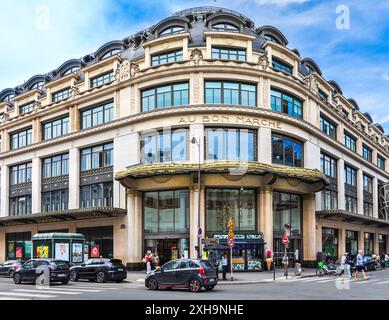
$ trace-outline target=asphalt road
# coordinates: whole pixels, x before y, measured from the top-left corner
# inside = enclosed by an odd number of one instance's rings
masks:
[[[318,277],[283,280],[279,279],[275,283],[271,282],[255,284],[226,285],[220,284],[211,292],[191,293],[187,290],[163,290],[153,291],[147,290],[141,282],[134,283],[124,282],[119,284],[115,283],[106,283],[102,284],[86,281],[71,282],[67,285],[52,285],[47,289],[40,289],[33,285],[28,284],[16,285],[8,278],[0,278],[0,300],[110,300],[238,300],[287,300],[291,299],[304,300],[322,300],[331,299],[342,300],[354,299],[389,300],[389,270],[375,272],[369,272],[367,281],[357,281],[334,277]]]

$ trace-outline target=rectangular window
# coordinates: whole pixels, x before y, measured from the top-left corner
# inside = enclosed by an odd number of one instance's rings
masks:
[[[145,192],[143,200],[144,210],[143,212],[144,216],[144,233],[156,233],[163,232],[167,233],[176,232],[189,232],[189,191],[184,189],[180,190],[174,190],[155,192]]]
[[[246,61],[246,50],[242,49],[225,48],[221,47],[212,47],[212,59],[229,60]]]
[[[365,145],[363,143],[362,150],[362,154],[363,158],[369,161],[370,162],[372,162],[372,150]]]
[[[59,190],[47,192],[43,192],[42,195],[42,208],[43,212],[54,212],[66,210],[68,209],[68,205],[69,195],[68,189],[62,189],[64,190]]]
[[[206,160],[220,160],[243,161],[256,161],[257,157],[257,131],[247,129],[225,128],[208,128],[206,131],[206,150],[207,148]]]
[[[321,99],[325,101],[328,101],[328,95],[323,91],[319,89],[318,90],[318,95],[320,98]]]
[[[31,182],[32,176],[32,163],[30,162],[10,167],[10,185],[12,186],[20,184],[29,183]]]
[[[356,152],[356,138],[355,138],[351,135],[346,132],[344,132],[344,144],[346,147],[347,148],[355,152]]]
[[[65,154],[61,155],[55,156],[48,158],[42,160],[43,166],[42,171],[42,175],[44,179],[56,177],[65,176],[69,174],[69,154]]]
[[[81,208],[85,208],[108,207],[113,207],[113,182],[103,182],[105,183],[100,183],[84,186],[82,186],[80,191],[81,195]]]
[[[344,166],[345,174],[345,184],[351,186],[356,187],[357,185],[357,177],[356,179],[357,173],[356,169],[353,168],[347,165]]]
[[[113,121],[114,115],[114,106],[112,101],[101,105],[95,106],[86,110],[81,111],[81,129],[89,128]]]
[[[275,111],[291,115],[297,118],[303,118],[303,101],[289,94],[275,89],[271,89],[271,109]]]
[[[371,194],[372,194],[372,190],[373,182],[372,178],[369,176],[364,174],[363,177],[363,188],[364,192]]]
[[[256,84],[241,83],[237,82],[215,81],[205,81],[205,104],[223,104],[236,105],[253,106],[257,106]]]
[[[291,75],[293,74],[293,67],[286,63],[285,62],[273,57],[272,60],[272,67],[277,70],[288,74]]]
[[[71,96],[71,90],[70,88],[66,88],[66,89],[59,91],[56,92],[52,94],[52,101],[54,102],[58,102],[67,99]]]
[[[377,165],[379,169],[384,170],[385,170],[385,159],[382,157],[378,155],[377,158]]]
[[[337,160],[327,155],[322,153],[321,156],[321,172],[322,172],[328,176],[336,179],[337,177]]]
[[[113,165],[113,143],[108,143],[106,144],[92,147],[81,150],[81,171],[87,171],[92,169],[96,169],[105,167],[109,167]]]
[[[153,54],[151,58],[152,66],[155,66],[184,60],[183,59],[183,50],[174,50],[176,51],[171,51],[166,53],[154,55]]]
[[[22,215],[31,214],[32,210],[32,206],[31,199],[32,199],[31,195],[24,195],[26,196],[12,197],[9,198],[10,204],[9,212],[10,216],[17,216]]]
[[[19,111],[20,115],[28,113],[34,110],[35,102],[31,102],[31,103],[26,104],[19,107]]]
[[[149,111],[156,109],[161,109],[170,107],[174,106],[189,105],[189,83],[179,83],[177,84],[167,85],[149,89],[142,91],[142,112]]]
[[[324,189],[321,193],[321,209],[324,210],[332,210],[337,209],[338,193],[334,191]]]
[[[357,198],[347,195],[345,197],[345,207],[346,211],[357,213]]]
[[[302,167],[303,151],[303,145],[302,143],[287,137],[279,135],[272,135],[272,158],[273,163],[289,166],[296,167]]]
[[[369,217],[373,217],[373,204],[369,202],[366,202],[365,200],[364,205],[364,209],[363,207],[364,213],[364,215]]]
[[[95,88],[110,83],[114,80],[114,75],[113,71],[110,71],[102,75],[100,75],[91,79],[91,88]]]
[[[364,233],[364,255],[372,255],[374,252],[374,234],[370,233]]]
[[[339,234],[338,229],[328,228],[324,228],[323,226],[322,231],[322,251],[327,254],[329,254],[333,257],[338,257],[339,251],[338,253],[339,238]]]
[[[327,135],[333,139],[336,140],[336,125],[325,117],[321,115],[320,118],[320,130]]]
[[[176,129],[178,130],[166,131],[160,131],[142,134],[141,139],[141,155],[142,163],[177,162],[188,160],[188,152],[187,148],[188,140],[188,129]]]
[[[230,218],[232,218],[235,226],[233,231],[252,231],[256,230],[256,221],[255,217],[256,207],[256,194],[255,190],[247,189],[242,190],[240,189],[216,189],[210,188],[206,190],[206,229],[210,232],[228,232],[228,227],[227,225]]]
[[[346,233],[346,252],[347,252],[352,256],[356,256],[358,253],[359,248],[358,241],[358,232],[356,231],[351,231],[347,230]]]
[[[67,115],[66,117],[47,122],[42,125],[43,133],[43,140],[48,140],[56,138],[65,135],[69,133],[69,118]]]
[[[285,224],[290,224],[292,233],[297,234],[302,234],[302,210],[301,197],[298,195],[288,193],[280,192],[273,192],[273,230],[277,232],[284,231],[285,227],[284,228]]]
[[[28,128],[18,132],[10,134],[11,151],[12,150],[13,150],[27,146],[32,144],[32,128]]]

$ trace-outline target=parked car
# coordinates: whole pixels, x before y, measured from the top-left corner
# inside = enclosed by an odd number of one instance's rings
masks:
[[[216,268],[208,261],[203,260],[182,259],[178,260],[174,260],[166,263],[160,268],[151,272],[146,276],[145,285],[149,290],[156,290],[159,288],[187,288],[192,292],[199,292],[203,287],[208,291],[212,291],[217,284]]]
[[[127,272],[121,260],[117,259],[90,259],[80,265],[71,267],[70,270],[70,277],[71,281],[77,281],[80,279],[87,279],[91,281],[97,281],[98,283],[102,283],[106,281],[112,281],[121,282],[127,278]]]
[[[1,264],[0,265],[0,275],[6,276],[13,277],[15,271],[19,269],[24,263],[26,261],[20,260],[8,260]]]
[[[47,266],[49,270],[50,276],[50,282],[61,282],[66,285],[69,281],[70,275],[70,266],[67,261],[52,259],[31,259],[26,262],[17,270],[15,272],[13,276],[13,280],[15,284],[19,284],[23,282],[35,283],[38,277],[44,273],[45,266]]]

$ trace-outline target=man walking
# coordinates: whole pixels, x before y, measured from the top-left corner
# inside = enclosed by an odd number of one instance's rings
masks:
[[[358,276],[359,272],[362,272],[363,278],[365,280],[366,280],[365,267],[364,262],[364,258],[362,250],[359,250],[356,259],[356,265],[355,278],[356,282],[358,280]]]
[[[351,267],[349,263],[348,262],[348,253],[345,253],[341,258],[341,266],[345,273],[347,273],[347,275],[351,280]]]
[[[225,254],[222,258],[222,266],[223,280],[227,280],[226,276],[228,267],[228,261],[227,254]]]

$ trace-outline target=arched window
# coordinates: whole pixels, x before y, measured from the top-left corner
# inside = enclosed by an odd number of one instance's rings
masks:
[[[104,54],[101,58],[101,60],[111,57],[117,54],[122,50],[118,49],[114,49],[112,50],[111,50]]]
[[[11,94],[9,95],[7,95],[2,101],[2,102],[6,102],[10,103],[11,101],[15,96],[16,95]]]
[[[265,39],[276,43],[280,44],[279,40],[277,40],[277,38],[270,34],[265,34],[264,37]]]
[[[181,26],[174,26],[167,28],[163,30],[160,34],[161,35],[172,35],[182,33],[185,31],[185,28]]]
[[[77,71],[81,69],[79,68],[81,67],[75,66],[70,68],[64,72],[64,75],[69,75],[69,74],[77,72]]]
[[[229,23],[218,23],[212,26],[213,31],[214,30],[219,31],[226,31],[235,32],[239,32],[239,28]]]

